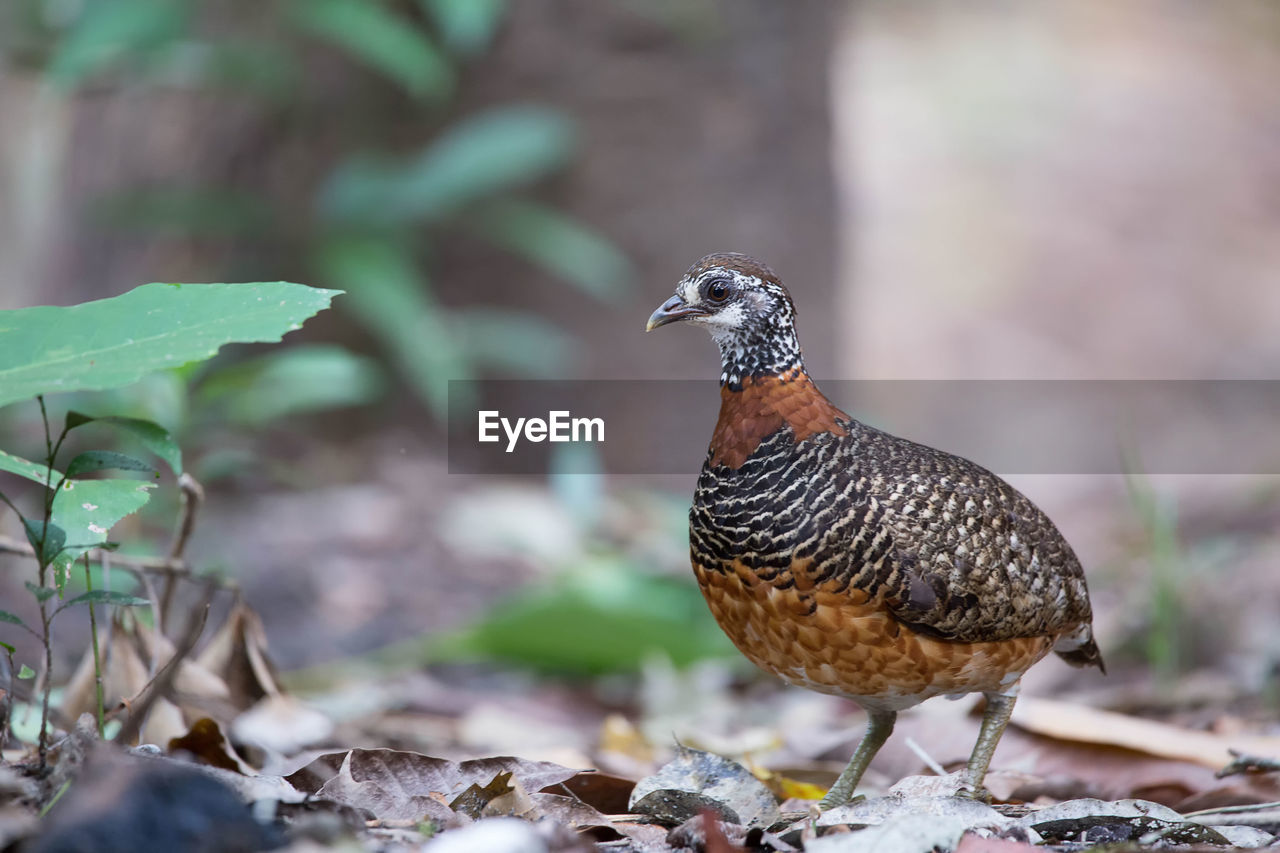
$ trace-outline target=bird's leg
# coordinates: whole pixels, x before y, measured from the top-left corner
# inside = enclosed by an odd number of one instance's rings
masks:
[[[876,754],[886,741],[892,732],[896,718],[896,712],[870,710],[867,729],[849,763],[830,790],[819,803],[819,808],[824,811],[849,802],[853,799],[853,793],[865,771]]]
[[[990,794],[982,785],[997,745],[1011,716],[1020,685],[1016,683],[1005,693],[988,692],[984,694],[987,702],[978,738],[968,762],[963,787],[958,795],[989,802],[991,798]]]

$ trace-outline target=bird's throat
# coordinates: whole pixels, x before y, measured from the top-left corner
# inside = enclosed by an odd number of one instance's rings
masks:
[[[795,332],[793,317],[789,311],[784,311],[767,322],[752,324],[745,327],[736,326],[728,330],[712,328],[711,333],[721,353],[721,383],[739,391],[748,379],[765,379],[787,376],[804,371],[802,353]]]
[[[744,377],[737,387],[722,383],[720,412],[710,446],[711,464],[739,468],[765,439],[782,429],[789,428],[796,443],[822,432],[845,435],[847,431],[841,423],[849,417],[825,397],[801,366],[777,375]]]

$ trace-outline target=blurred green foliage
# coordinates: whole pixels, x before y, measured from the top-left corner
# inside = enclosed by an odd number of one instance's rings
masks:
[[[438,418],[446,414],[448,379],[468,379],[489,371],[525,377],[560,377],[571,365],[576,344],[569,333],[533,314],[489,304],[444,305],[440,255],[458,240],[490,246],[558,279],[585,300],[619,299],[631,274],[629,262],[616,246],[587,225],[539,198],[537,190],[574,160],[580,140],[569,117],[540,103],[493,104],[471,111],[459,98],[468,74],[485,62],[512,5],[506,0],[68,0],[7,0],[0,12],[0,64],[41,78],[57,98],[92,92],[163,90],[230,101],[260,111],[267,133],[294,136],[287,147],[247,147],[228,156],[276,157],[270,168],[306,185],[236,182],[217,172],[141,182],[102,195],[88,212],[97,228],[142,241],[181,238],[236,246],[256,278],[269,269],[347,291],[335,306],[370,332],[381,351],[377,361],[334,345],[299,345],[157,373],[127,388],[74,398],[76,407],[141,415],[168,426],[189,453],[188,467],[200,481],[274,464],[235,438],[302,413],[370,404],[389,390],[388,364]],[[577,675],[631,670],[656,649],[681,665],[700,658],[735,654],[688,576],[656,577],[641,560],[599,552],[600,546],[547,584],[518,591],[496,610],[460,633],[428,640],[430,659],[493,658]],[[557,499],[592,518],[601,505],[593,457],[563,455],[564,475],[551,478]],[[423,655],[422,639],[410,642],[415,661]],[[212,268],[209,277],[240,277]],[[139,135],[164,130],[140,125]]]
[[[636,671],[647,657],[659,651],[680,667],[712,656],[738,659],[736,650],[709,614],[699,589],[686,578],[656,575],[617,556],[600,555],[586,559],[554,576],[548,583],[523,588],[466,629],[429,640],[426,657],[431,661],[498,660],[563,674],[588,675]]]
[[[1125,609],[1136,617],[1127,636],[1118,649],[1120,657],[1142,661],[1154,674],[1158,687],[1170,691],[1185,674],[1214,664],[1217,652],[1214,647],[1221,632],[1201,600],[1213,597],[1208,587],[1240,560],[1242,546],[1239,538],[1228,532],[1202,534],[1189,539],[1180,525],[1179,503],[1175,494],[1157,489],[1146,476],[1137,472],[1137,461],[1130,459],[1125,482],[1130,511],[1140,536],[1131,555],[1117,573],[1130,573],[1134,564],[1145,568],[1146,584],[1133,587],[1134,600]]]
[[[205,412],[216,412],[217,419],[252,427],[260,426],[275,420],[309,412],[368,404],[380,397],[386,387],[383,373],[371,359],[355,355],[340,347],[328,345],[301,345],[238,361],[224,369],[213,371],[196,388],[197,401]]]
[[[510,10],[508,0],[253,0],[8,0],[0,16],[0,63],[43,76],[51,91],[68,97],[87,87],[140,91],[163,88],[229,95],[288,117],[276,132],[302,134],[317,123],[343,122],[346,149],[327,153],[323,169],[306,171],[310,201],[257,186],[233,186],[200,175],[124,188],[98,200],[92,212],[101,226],[141,236],[219,238],[253,244],[254,274],[266,263],[305,263],[307,278],[349,291],[341,309],[370,331],[386,357],[438,418],[446,414],[447,382],[491,370],[530,377],[553,376],[567,368],[574,341],[554,326],[526,312],[448,308],[437,298],[440,272],[437,247],[464,235],[522,259],[598,300],[616,299],[629,275],[629,263],[616,247],[584,224],[530,197],[527,192],[570,163],[576,151],[575,131],[566,116],[537,104],[499,105],[464,115],[457,94],[466,70],[483,61]],[[339,386],[367,367],[341,363],[331,351],[305,369],[313,380],[326,363]],[[337,61],[366,86],[333,90],[316,68]],[[390,132],[407,114],[436,128],[414,142]],[[373,395],[334,394],[343,405],[368,401]],[[368,99],[369,86],[387,88],[384,99]],[[302,370],[297,360],[279,370]],[[322,396],[296,408],[315,408]]]
[[[384,4],[365,0],[296,0],[288,5],[288,16],[301,30],[331,43],[389,77],[414,96],[445,97],[454,86],[453,67],[420,29]]]
[[[1190,637],[1185,633],[1186,617],[1184,597],[1180,588],[1185,581],[1187,559],[1178,537],[1177,505],[1171,496],[1158,494],[1144,478],[1131,473],[1125,477],[1130,504],[1144,535],[1145,554],[1150,574],[1147,611],[1147,630],[1142,652],[1158,679],[1166,687],[1187,668]]]

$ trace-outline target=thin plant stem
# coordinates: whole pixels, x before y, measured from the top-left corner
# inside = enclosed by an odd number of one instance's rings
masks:
[[[55,452],[52,441],[48,417],[43,395],[36,395],[42,417],[46,446],[46,493],[45,497],[46,511],[46,516],[50,514],[52,500],[49,494],[52,488],[53,466]]]
[[[52,682],[52,657],[51,626],[53,615],[49,608],[49,599],[39,601],[42,627],[41,636],[44,652],[41,723],[38,740],[38,753],[40,768],[46,767],[48,748],[48,729],[49,711]],[[42,587],[44,571],[42,571]]]
[[[14,667],[13,653],[10,646],[6,645],[0,648],[4,653],[7,659],[6,680],[4,687],[5,695],[0,701],[0,743],[6,743],[10,740],[14,680],[18,672]]]
[[[88,605],[91,627],[92,647],[95,677],[96,707],[99,738],[105,739],[104,692],[101,659],[94,603],[89,600]],[[92,591],[92,585],[89,555],[87,551],[84,556],[84,563],[86,590]]]
[[[56,493],[53,484],[53,473],[57,455],[66,436],[66,429],[60,433],[56,445],[52,438],[48,416],[43,395],[38,395],[37,399],[41,412],[46,444],[46,486],[43,504],[43,525],[38,556],[38,585],[42,588],[47,587],[49,562],[47,542]],[[52,655],[51,624],[56,611],[50,610],[50,598],[45,598],[38,601],[41,617],[41,639],[44,651],[44,669],[42,685],[41,721],[38,739],[38,753],[39,765],[42,769],[47,765],[49,708],[52,686]]]
[[[51,799],[40,810],[38,814],[39,818],[43,819],[62,797],[69,788],[73,780],[68,778],[60,787]]]

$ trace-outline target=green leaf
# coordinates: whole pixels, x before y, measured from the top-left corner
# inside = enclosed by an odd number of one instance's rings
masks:
[[[372,162],[367,158],[354,159],[336,169],[321,195],[322,210],[332,219],[369,225],[393,225],[436,220],[469,203],[515,187],[528,184],[562,167],[569,160],[574,147],[572,126],[561,114],[531,106],[510,106],[491,110],[454,123],[414,159],[402,164]]]
[[[19,625],[25,627],[25,624],[22,619],[14,614],[0,609],[0,622]]]
[[[57,524],[52,522],[46,526],[45,521],[32,519],[23,519],[24,532],[28,541],[42,563],[48,564],[55,560],[59,552],[63,549],[66,539],[66,534],[63,528]]]
[[[60,590],[64,584],[72,562],[91,548],[107,541],[109,530],[123,518],[139,510],[148,501],[153,484],[140,480],[68,480],[58,491],[53,503],[53,521],[65,530],[66,544],[61,553],[54,559],[53,564],[58,570],[55,576]]]
[[[477,656],[497,658],[549,670],[585,674],[633,670],[654,650],[665,651],[678,666],[703,658],[734,655],[732,645],[707,614],[704,599],[693,582],[654,575],[615,560],[600,559],[559,576],[549,584],[526,588],[492,610],[484,619],[458,634],[438,639],[428,651],[434,659],[464,659]]]
[[[84,593],[69,600],[62,605],[64,608],[82,604],[105,604],[119,606],[148,606],[152,603],[147,599],[112,590],[95,589]]]
[[[0,649],[4,649],[10,656],[16,652],[16,647],[9,643],[0,641]]]
[[[21,665],[17,678],[21,680],[28,680],[32,678],[36,675],[35,671],[25,663]]]
[[[576,343],[567,333],[537,317],[518,312],[484,308],[466,308],[450,311],[450,323],[465,354],[475,364],[517,376],[533,378],[561,378],[570,367]]]
[[[154,473],[155,469],[150,465],[134,457],[114,451],[86,451],[75,456],[67,466],[66,475],[71,478],[76,478],[85,474],[106,470],[128,470]]]
[[[38,586],[30,581],[24,581],[25,586],[39,602],[45,601],[58,593],[55,588]]]
[[[255,427],[289,415],[370,404],[385,393],[387,383],[381,367],[374,359],[357,355],[339,346],[293,346],[212,371],[200,384],[198,394],[204,405],[222,403],[230,420]]]
[[[245,284],[147,284],[117,297],[66,307],[46,306],[0,312],[0,406],[50,392],[108,389],[130,384],[148,373],[212,357],[224,343],[275,341],[327,306],[336,292],[281,282]]]
[[[474,232],[574,285],[587,294],[600,299],[610,299],[619,296],[631,274],[631,266],[626,257],[612,243],[573,219],[540,204],[512,199],[494,203],[467,220]]]
[[[411,21],[401,17],[377,0],[298,0],[290,6],[291,19],[308,32],[341,48],[349,54],[398,83],[414,96],[441,97],[449,93],[453,84],[452,67],[422,31]]]
[[[469,371],[440,310],[430,296],[427,284],[408,251],[395,241],[371,237],[333,240],[324,245],[315,262],[324,277],[349,289],[345,303],[392,354],[405,374],[410,378],[424,402],[441,418],[448,410],[448,379],[468,379]]]
[[[464,55],[475,55],[488,46],[507,9],[507,0],[421,0],[422,6],[431,17],[449,47]]]
[[[47,76],[58,87],[65,90],[72,89],[84,80],[120,59],[134,57],[146,51],[153,50],[179,37],[185,29],[189,5],[173,0],[97,0],[82,6],[83,12],[68,33],[60,41],[47,68]]]
[[[44,484],[48,483],[49,470],[46,465],[29,461],[0,450],[0,471],[4,471],[18,475],[37,483]],[[61,473],[55,470],[52,475],[52,481],[56,483],[61,477]]]
[[[183,471],[181,450],[168,430],[152,421],[144,419],[115,416],[95,417],[72,411],[67,413],[67,430],[89,423],[103,424],[125,433],[137,439],[144,447],[167,463],[175,475],[180,475]]]

